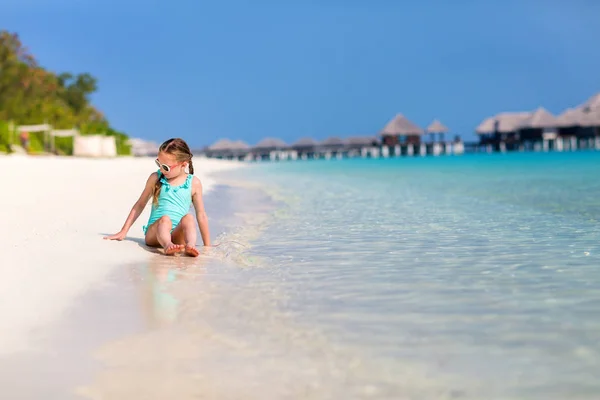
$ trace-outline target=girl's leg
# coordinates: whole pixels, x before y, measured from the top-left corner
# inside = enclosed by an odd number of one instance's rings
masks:
[[[184,249],[183,245],[174,244],[171,238],[171,230],[172,224],[171,219],[167,216],[163,216],[151,225],[147,230],[145,238],[146,245],[155,247],[159,246],[163,247],[166,255],[171,255]]]
[[[172,242],[181,245],[185,245],[185,254],[195,257],[200,254],[196,248],[196,242],[197,236],[195,223],[194,218],[191,214],[186,214],[180,221],[178,225],[174,230],[172,234]]]

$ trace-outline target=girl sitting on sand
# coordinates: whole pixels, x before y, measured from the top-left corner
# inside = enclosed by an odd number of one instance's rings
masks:
[[[186,142],[179,138],[173,138],[164,142],[159,149],[158,157],[155,161],[159,168],[157,172],[152,173],[147,180],[144,190],[130,212],[122,228],[118,233],[104,238],[111,240],[124,240],[130,228],[142,212],[152,196],[153,201],[151,212],[147,225],[143,227],[145,235],[145,243],[149,246],[155,247],[162,246],[165,254],[170,255],[181,252],[194,257],[199,255],[196,245],[196,228],[192,214],[188,213],[193,203],[204,246],[210,246],[210,240],[208,222],[202,199],[202,186],[200,180],[193,176],[194,170],[192,162],[192,154]]]

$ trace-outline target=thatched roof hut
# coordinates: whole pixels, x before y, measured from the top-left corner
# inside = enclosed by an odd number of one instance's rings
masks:
[[[586,113],[584,115],[582,126],[585,127],[600,127],[600,106],[599,108],[593,109]]]
[[[580,105],[575,108],[586,113],[596,110],[600,110],[600,93],[597,93],[588,99],[587,101]]]
[[[504,112],[492,117],[486,118],[476,129],[476,134],[503,133],[508,133],[517,131],[522,123],[531,116],[531,112]]]
[[[378,145],[378,138],[373,136],[354,136],[346,139],[346,142],[348,146],[353,147],[361,147]]]
[[[295,149],[304,149],[313,148],[317,146],[317,142],[313,139],[308,137],[305,137],[300,139],[293,143],[291,147]]]
[[[438,120],[436,119],[427,127],[426,132],[429,133],[446,133],[450,130]]]
[[[288,146],[287,145],[286,143],[280,139],[274,138],[263,138],[259,143],[254,146],[255,149],[259,149],[263,150],[270,149],[282,149]]]
[[[232,148],[236,150],[246,150],[250,149],[250,147],[246,142],[239,140],[231,143],[231,148]]]
[[[216,155],[225,156],[234,156],[236,157],[245,153],[249,150],[248,144],[240,140],[236,141],[232,141],[228,139],[221,139],[212,145],[208,147],[208,152]]]
[[[569,108],[557,117],[557,127],[564,128],[582,126],[584,118],[584,113],[579,109]]]
[[[221,139],[211,145],[208,149],[211,151],[219,151],[230,150],[233,142],[231,140],[227,139]]]
[[[380,135],[385,136],[392,136],[407,135],[405,136],[422,135],[424,132],[424,130],[409,120],[401,114],[397,114],[396,116],[389,121],[380,133]]]
[[[338,137],[331,137],[327,139],[326,139],[320,143],[320,146],[327,147],[341,147],[345,145],[346,143],[344,140]]]
[[[537,109],[526,118],[523,119],[519,124],[519,128],[524,129],[535,129],[554,128],[558,127],[558,119],[545,109],[542,107],[540,107]]]

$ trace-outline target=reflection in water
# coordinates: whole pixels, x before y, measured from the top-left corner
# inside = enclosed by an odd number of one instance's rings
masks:
[[[150,254],[146,263],[133,266],[130,271],[138,275],[134,282],[136,294],[141,300],[144,327],[142,331],[105,344],[95,354],[104,367],[86,387],[78,388],[78,393],[92,399],[249,399],[329,399],[346,398],[361,399],[382,398],[397,399],[414,398],[443,399],[466,398],[456,385],[449,385],[439,376],[431,377],[428,371],[413,363],[392,363],[379,357],[371,357],[329,340],[328,335],[289,308],[290,295],[280,283],[287,277],[285,269],[265,267],[268,258],[256,257],[256,249],[251,243],[270,221],[263,214],[242,213],[244,209],[241,204],[234,214],[245,223],[243,228],[228,226],[222,234],[215,236],[220,246],[206,250],[196,259]],[[238,197],[246,206],[252,203],[246,195]],[[283,251],[280,257],[287,258]]]
[[[183,256],[167,257],[160,255],[156,255],[149,258],[148,263],[136,267],[139,271],[142,302],[142,310],[148,329],[156,329],[169,326],[174,323],[177,318],[181,301],[171,288],[176,282],[195,280],[201,279],[205,271],[206,256],[207,250],[203,249],[200,257],[192,258]]]

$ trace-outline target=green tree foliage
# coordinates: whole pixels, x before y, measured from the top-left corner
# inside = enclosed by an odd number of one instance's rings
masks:
[[[83,134],[102,134],[115,136],[119,154],[130,154],[126,135],[113,129],[103,114],[91,104],[90,97],[98,88],[97,79],[87,73],[76,74],[66,73],[56,74],[41,67],[35,58],[22,44],[17,34],[2,30],[0,34],[0,121],[11,121],[16,125],[23,125],[47,123],[58,129],[67,129],[76,128]],[[7,123],[0,125],[0,151],[8,147],[10,137]],[[72,155],[72,141],[60,139],[56,143],[59,153]]]

